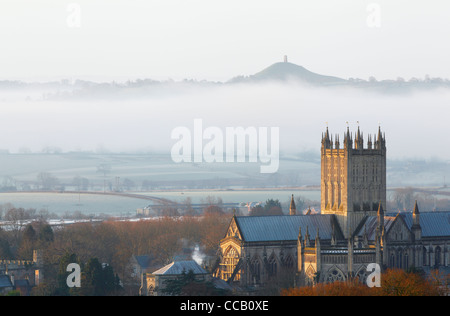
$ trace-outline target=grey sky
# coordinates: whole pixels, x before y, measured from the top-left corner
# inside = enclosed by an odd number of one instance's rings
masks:
[[[252,75],[288,55],[290,61],[317,73],[345,78],[380,79],[439,77],[450,78],[450,40],[450,0],[420,0],[308,0],[226,0],[1,0],[0,5],[0,80],[42,81],[65,78],[104,81],[144,78],[181,80],[187,78],[225,81],[239,75]],[[0,149],[19,150],[24,147],[37,151],[46,146],[56,146],[66,150],[107,148],[111,150],[162,149],[168,152],[173,144],[169,134],[177,126],[191,126],[194,119],[201,118],[207,126],[280,127],[282,151],[318,150],[320,135],[328,120],[333,133],[343,133],[349,120],[354,131],[359,120],[365,133],[376,133],[379,121],[388,136],[389,157],[450,157],[450,148],[441,145],[441,135],[448,135],[448,107],[449,93],[445,91],[419,93],[413,96],[379,97],[349,90],[312,91],[289,85],[281,86],[276,85],[244,87],[238,85],[221,89],[202,90],[168,98],[133,101],[68,103],[42,102],[42,90],[12,97],[3,90],[0,99]],[[370,3],[379,9],[379,27],[373,27],[373,11],[368,10]]]
[[[0,4],[0,37],[2,41],[0,53],[1,79],[45,80],[55,78],[87,78],[99,80],[124,80],[138,77],[210,80],[226,80],[237,75],[250,75],[288,55],[291,62],[301,65],[315,72],[347,78],[356,77],[367,79],[370,75],[380,79],[403,77],[408,79],[414,76],[422,78],[427,74],[433,77],[450,77],[450,65],[447,61],[450,51],[448,36],[450,29],[450,2],[443,0],[422,1],[418,0],[338,0],[305,1],[291,0],[117,0],[58,0],[2,0]],[[381,27],[369,27],[367,20],[371,13],[367,9],[370,2],[379,5]]]

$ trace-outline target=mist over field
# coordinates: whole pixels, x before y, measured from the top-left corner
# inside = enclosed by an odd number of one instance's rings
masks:
[[[10,90],[2,89],[0,100],[1,111],[0,124],[0,148],[12,153],[24,151],[39,152],[51,148],[61,151],[126,152],[151,152],[168,153],[175,142],[171,137],[171,132],[174,128],[182,126],[192,130],[194,119],[203,119],[203,129],[213,126],[224,130],[228,127],[280,127],[280,151],[284,154],[291,154],[305,151],[320,152],[320,134],[329,126],[331,134],[339,133],[342,141],[348,123],[352,132],[357,131],[358,121],[364,134],[376,134],[380,125],[387,138],[388,158],[450,159],[450,148],[442,143],[449,131],[447,115],[450,89],[415,90],[404,93],[383,93],[346,86],[330,87],[312,87],[293,81],[286,82],[242,83],[232,84],[194,83],[184,82],[159,84],[148,89],[122,88],[118,85],[101,92],[73,88],[65,92],[58,89],[44,91],[23,89]]]
[[[252,297],[314,294],[308,288],[318,289],[319,294],[420,295],[449,295],[447,284],[450,211],[450,114],[450,40],[450,1],[332,0],[310,1],[286,0],[130,0],[1,0],[0,13],[0,296],[227,296]],[[169,304],[176,310],[269,310],[269,300],[229,300],[224,304],[193,302]],[[351,131],[353,146],[344,140]],[[342,149],[349,149],[342,161]]]

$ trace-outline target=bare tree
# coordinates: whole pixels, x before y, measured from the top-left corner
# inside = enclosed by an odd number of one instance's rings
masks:
[[[51,174],[47,172],[42,172],[38,174],[37,179],[40,186],[42,190],[51,190],[55,188],[59,182],[59,180]]]

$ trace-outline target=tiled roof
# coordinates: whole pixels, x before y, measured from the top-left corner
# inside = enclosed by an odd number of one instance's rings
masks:
[[[13,286],[10,279],[8,275],[0,275],[0,288],[12,287]]]
[[[368,216],[365,222],[356,234],[357,236],[362,237],[366,230],[367,234],[368,240],[374,241],[376,236],[376,231],[378,224],[378,217],[376,216]],[[385,216],[384,219],[384,223],[385,231],[388,231],[395,219],[395,216]]]
[[[422,237],[450,237],[450,212],[420,212],[420,223],[422,231]],[[402,212],[398,213],[390,213],[384,218],[385,228],[387,232],[395,219],[397,215],[401,216],[404,220],[408,228],[410,231],[413,223],[413,216],[412,212]],[[364,236],[364,230],[366,229],[369,240],[375,240],[376,229],[377,225],[377,216],[369,216],[356,235],[360,236]]]
[[[195,274],[207,274],[209,273],[205,270],[194,261],[190,260],[191,261],[177,261],[173,262],[166,266],[152,273],[154,275],[180,275],[184,272],[187,273],[191,271]]]
[[[141,268],[148,268],[152,259],[150,256],[146,255],[141,255],[143,256],[135,256],[137,262]]]
[[[450,212],[420,212],[420,223],[422,231],[422,237],[450,237]],[[405,212],[400,214],[404,219],[409,229],[411,229],[413,222],[412,212]]]
[[[249,242],[274,241],[295,241],[298,237],[300,227],[304,238],[307,228],[312,241],[316,236],[318,228],[320,239],[331,239],[332,233],[332,222],[334,219],[334,215],[281,215],[279,216],[244,216],[236,217],[236,222],[240,232],[244,241]],[[340,234],[337,230],[335,234]]]

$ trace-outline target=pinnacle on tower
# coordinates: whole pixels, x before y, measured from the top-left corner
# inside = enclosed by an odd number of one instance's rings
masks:
[[[420,214],[418,204],[416,199],[413,213],[413,226],[420,227]]]
[[[290,215],[296,215],[296,207],[294,199],[294,195],[292,194],[290,206],[289,211],[290,209]]]
[[[320,239],[319,232],[319,228],[317,228],[317,232],[315,240],[315,247],[318,249],[320,249]]]
[[[378,216],[384,216],[384,212],[381,201],[380,200],[378,210],[377,212]]]
[[[305,247],[310,247],[310,240],[309,229],[307,225],[306,229],[305,240],[304,244],[305,242]]]
[[[335,148],[338,149],[340,148],[340,144],[339,135],[338,133],[335,138]]]
[[[420,214],[417,201],[416,199],[415,204],[413,214],[417,215]]]
[[[378,227],[377,230],[381,230],[380,231],[384,228],[384,212],[381,201],[380,200],[378,209],[377,214]]]
[[[411,228],[413,234],[414,240],[420,240],[422,235],[422,230],[420,222],[420,214],[417,201],[416,199],[413,214],[413,224]]]

